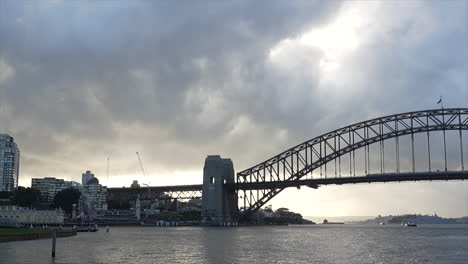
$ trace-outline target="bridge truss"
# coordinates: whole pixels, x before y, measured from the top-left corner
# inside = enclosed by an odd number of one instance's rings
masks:
[[[141,200],[180,200],[201,199],[202,195],[202,185],[175,185],[173,186],[164,186],[148,187],[126,188],[108,188],[108,200],[118,200],[123,199],[131,201],[132,200],[136,200],[139,195]]]
[[[467,177],[466,173],[448,172],[446,131],[458,131],[457,135],[459,146],[459,172],[465,172],[464,155],[468,150],[464,149],[463,138],[463,130],[468,130],[468,108],[456,108],[454,109],[438,109],[404,113],[377,118],[344,127],[319,136],[287,150],[259,164],[238,173],[236,185],[231,187],[237,190],[239,198],[243,200],[243,205],[240,209],[242,217],[248,217],[263,206],[286,187],[308,185],[315,188],[324,184],[337,184],[364,182],[378,182],[397,181],[399,176],[400,180],[463,179]],[[442,174],[431,166],[434,161],[431,156],[431,136],[437,131],[442,132],[443,148],[444,157]],[[427,166],[424,170],[425,174],[419,174],[416,170],[415,134],[426,134],[425,150],[427,157]],[[410,177],[402,178],[405,174],[402,170],[400,155],[400,148],[403,136],[410,136],[411,162]],[[386,160],[387,148],[393,148],[394,171],[390,174]],[[358,150],[363,158],[363,172],[358,171],[362,176],[356,176],[356,163],[360,161],[357,155]],[[371,161],[378,156],[379,167],[376,172],[372,172]],[[327,167],[333,167],[332,178],[327,173]],[[344,168],[349,169],[346,176],[342,173]],[[354,182],[350,178],[355,178]]]

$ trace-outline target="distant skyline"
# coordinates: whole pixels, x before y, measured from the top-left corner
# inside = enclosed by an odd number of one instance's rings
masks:
[[[90,169],[102,184],[113,187],[130,186],[133,180],[152,185],[196,184],[202,181],[203,162],[207,155],[218,154],[232,159],[236,172],[255,165],[297,144],[331,130],[357,122],[384,115],[441,107],[437,103],[442,94],[444,107],[468,107],[468,2],[455,0],[441,1],[253,1],[216,2],[212,1],[182,2],[146,1],[33,1],[1,0],[0,8],[0,132],[12,135],[21,151],[20,186],[31,186],[31,178],[53,177],[80,182],[82,173]],[[350,186],[327,186],[315,190],[308,188],[288,189],[270,202],[276,208],[284,206],[305,216],[380,215],[411,213],[435,213],[447,217],[468,215],[468,182],[425,182],[415,183],[362,184]],[[140,154],[146,176],[142,175],[136,152]],[[464,149],[468,150],[468,133],[464,132]],[[109,156],[109,183],[106,177]]]

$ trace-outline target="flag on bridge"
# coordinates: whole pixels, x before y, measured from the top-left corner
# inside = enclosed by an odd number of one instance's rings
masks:
[[[437,104],[441,104],[442,102],[442,96],[441,96],[438,102],[437,103]]]

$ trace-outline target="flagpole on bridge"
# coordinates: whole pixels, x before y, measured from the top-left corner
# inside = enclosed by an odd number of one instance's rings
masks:
[[[441,106],[441,109],[444,109],[443,104],[443,100],[442,93],[440,97],[440,98],[437,103],[438,104],[442,105]]]
[[[438,99],[440,100],[436,103],[441,105],[441,109],[443,110],[444,109],[443,100],[443,87],[441,87],[440,99]]]

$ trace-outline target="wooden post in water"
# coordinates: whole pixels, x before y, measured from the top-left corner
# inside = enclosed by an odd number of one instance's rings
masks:
[[[55,258],[56,248],[56,230],[53,230],[52,235],[52,258]]]

